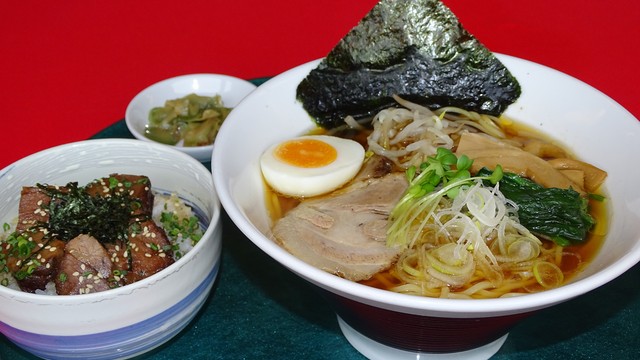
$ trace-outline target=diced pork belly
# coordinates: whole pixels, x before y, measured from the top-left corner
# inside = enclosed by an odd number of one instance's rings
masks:
[[[111,262],[105,249],[99,241],[91,236],[82,234],[68,242],[65,248],[65,253],[68,253],[72,255],[80,261],[90,266],[101,274],[106,279],[111,273]]]
[[[33,268],[30,275],[21,280],[17,280],[18,284],[23,291],[33,293],[37,290],[44,290],[47,284],[55,279],[58,269],[59,264],[64,254],[65,242],[55,239],[49,242],[28,260],[22,262],[21,271],[29,271],[30,268]]]
[[[109,286],[108,280],[111,275],[111,262],[106,251],[99,241],[91,236],[83,234],[69,241],[66,245],[63,258],[60,262],[58,274],[55,279],[56,290],[59,295],[69,295],[84,294],[108,290]]]
[[[45,247],[50,240],[46,235],[48,233],[48,229],[43,227],[35,226],[23,231],[18,234],[18,236],[24,239],[28,244],[23,244],[24,249],[30,249],[29,252],[21,253],[25,250],[17,249],[9,243],[3,244],[2,251],[5,255],[7,268],[13,273],[19,271],[23,264],[43,248]]]
[[[49,219],[49,215],[46,209],[50,202],[51,198],[41,189],[37,187],[23,187],[21,193],[19,208],[18,222],[16,226],[16,231],[23,231],[38,224],[42,224],[47,223]]]
[[[151,188],[151,183],[149,178],[145,176],[122,174],[111,174],[110,176],[96,180],[86,186],[87,193],[94,196],[106,196],[125,193],[134,198],[140,200],[140,208],[134,211],[134,214],[150,214],[153,208],[154,197]],[[113,185],[110,179],[114,179],[118,181]]]
[[[126,243],[120,240],[117,240],[113,243],[109,243],[104,245],[106,251],[111,262],[113,278],[110,278],[112,287],[125,286],[125,276],[130,270],[129,252]]]
[[[130,271],[127,275],[127,283],[138,281],[154,274],[171,265],[174,261],[171,249],[171,244],[163,229],[156,225],[154,221],[149,219],[138,223],[132,224],[129,235],[129,253],[131,266]]]

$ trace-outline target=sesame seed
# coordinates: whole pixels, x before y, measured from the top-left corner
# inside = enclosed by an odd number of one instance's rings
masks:
[[[53,246],[55,247],[52,247],[48,250],[51,252],[55,252],[57,249],[57,247]]]
[[[145,253],[144,256],[148,258],[152,257],[152,255],[148,253]]]
[[[75,277],[78,277],[80,275],[79,272],[75,271],[77,272],[75,272],[71,274]]]

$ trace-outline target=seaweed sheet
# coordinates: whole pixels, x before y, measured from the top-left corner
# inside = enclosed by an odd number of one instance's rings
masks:
[[[497,58],[462,26],[450,9],[437,0],[382,0],[341,40],[321,62],[298,86],[296,96],[306,110],[321,127],[332,128],[344,123],[344,117],[349,114],[357,119],[370,117],[382,109],[397,105],[391,96],[396,94],[408,100],[433,108],[455,106],[484,114],[499,115],[519,97],[521,91],[518,82]]]

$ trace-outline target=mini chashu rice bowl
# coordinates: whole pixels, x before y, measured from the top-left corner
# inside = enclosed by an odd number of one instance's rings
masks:
[[[39,183],[62,185],[72,181],[82,184],[113,173],[141,174],[150,177],[153,191],[163,194],[176,194],[191,207],[203,226],[204,234],[197,244],[172,265],[149,277],[122,287],[101,292],[80,295],[58,296],[27,293],[0,286],[0,331],[9,339],[27,351],[41,357],[54,359],[59,358],[106,359],[131,357],[148,351],[164,343],[180,332],[195,316],[206,300],[219,271],[221,245],[220,206],[208,169],[188,155],[159,144],[123,139],[86,140],[52,148],[17,161],[0,172],[0,213],[4,214],[2,222],[9,222],[17,216],[21,188]]]
[[[175,213],[181,219],[195,216],[195,214],[189,205],[188,205],[174,193],[171,194],[159,193],[152,190],[154,197],[154,201],[152,211],[152,219],[157,224],[161,224],[161,213],[166,212]],[[192,239],[179,236],[174,238],[169,237],[169,241],[174,248],[174,260],[176,260],[193,249],[194,245]],[[16,279],[10,273],[0,272],[0,279],[2,284],[11,289],[22,291]],[[49,281],[44,289],[36,289],[33,293],[43,295],[58,295],[54,281]],[[15,223],[9,224],[11,229],[0,236],[1,241],[2,236],[6,236],[15,231]],[[73,274],[80,276],[77,272]]]
[[[428,358],[434,354],[457,355],[466,357],[487,358],[494,354],[506,340],[509,330],[522,319],[541,309],[566,301],[596,288],[614,279],[640,261],[640,221],[640,189],[632,183],[640,174],[640,168],[627,166],[616,153],[640,152],[640,144],[635,140],[640,133],[640,123],[619,105],[598,91],[579,81],[552,69],[509,56],[497,55],[520,82],[523,92],[519,100],[508,108],[506,116],[563,141],[564,145],[579,157],[607,171],[609,176],[605,183],[608,199],[609,233],[600,251],[584,271],[559,288],[518,297],[480,300],[440,299],[408,295],[377,289],[343,279],[313,267],[290,254],[273,241],[272,226],[266,204],[255,200],[265,198],[265,189],[259,166],[259,157],[270,145],[307,133],[313,126],[308,115],[295,100],[295,91],[298,84],[320,61],[313,61],[290,70],[268,81],[247,97],[231,115],[231,120],[223,125],[212,157],[214,181],[222,203],[233,222],[257,246],[281,264],[316,286],[336,312],[343,333],[356,349],[369,358]]]

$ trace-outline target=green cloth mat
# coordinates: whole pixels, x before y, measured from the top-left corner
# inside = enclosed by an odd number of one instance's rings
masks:
[[[221,269],[210,296],[198,315],[180,334],[159,348],[136,358],[142,360],[206,359],[365,359],[348,342],[340,331],[335,314],[309,284],[270,258],[248,240],[223,212],[223,248]],[[514,328],[500,350],[492,359],[640,359],[640,264],[610,283],[583,296],[538,312]],[[30,360],[35,358],[0,336],[0,360]],[[93,138],[133,138],[122,120],[96,134]],[[252,80],[257,86],[267,79]]]

